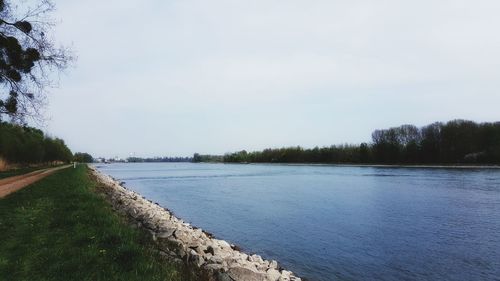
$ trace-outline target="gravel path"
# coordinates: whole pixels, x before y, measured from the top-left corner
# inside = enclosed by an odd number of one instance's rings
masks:
[[[60,166],[60,167],[44,169],[38,170],[27,174],[21,175],[5,178],[0,180],[0,199],[31,184],[61,169],[67,168],[73,165]]]

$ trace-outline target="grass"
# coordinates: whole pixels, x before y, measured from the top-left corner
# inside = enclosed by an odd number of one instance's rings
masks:
[[[62,170],[36,183],[0,200],[0,280],[185,280],[192,279],[182,265],[171,264],[154,251],[149,236],[141,230],[129,227],[125,220],[115,213],[102,197],[95,192],[95,183],[89,178],[86,166],[80,165],[76,169],[70,168]]]

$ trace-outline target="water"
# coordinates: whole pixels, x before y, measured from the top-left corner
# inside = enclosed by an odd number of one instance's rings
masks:
[[[99,169],[125,182],[127,187],[171,210],[179,217],[243,248],[246,252],[257,253],[269,259],[276,259],[286,268],[310,280],[500,280],[500,170],[476,169],[436,169],[312,166],[195,164],[187,163],[154,163],[148,164],[121,164],[101,165]]]

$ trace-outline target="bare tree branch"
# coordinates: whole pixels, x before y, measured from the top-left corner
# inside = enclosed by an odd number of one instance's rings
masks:
[[[69,49],[64,47],[56,47],[50,38],[50,33],[55,24],[50,15],[55,9],[55,5],[49,0],[40,0],[34,7],[22,7],[24,11],[17,5],[12,5],[10,1],[0,0],[0,121],[4,115],[12,121],[23,122],[28,118],[36,120],[43,120],[41,110],[44,106],[44,101],[49,89],[55,87],[54,75],[63,71],[74,59]]]

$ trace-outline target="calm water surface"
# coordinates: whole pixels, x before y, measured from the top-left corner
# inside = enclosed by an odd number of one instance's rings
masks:
[[[269,259],[276,259],[285,267],[310,280],[500,280],[500,170],[488,170],[389,168],[320,166],[194,164],[188,163],[150,163],[98,165],[99,169],[125,182],[127,187],[171,210],[179,217],[243,248],[246,252],[257,253]]]

